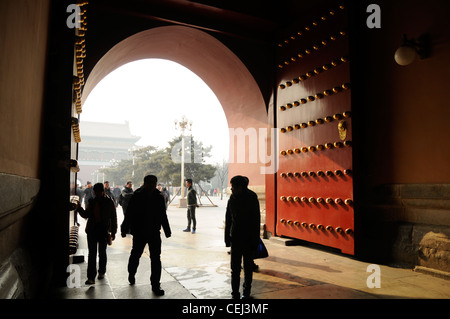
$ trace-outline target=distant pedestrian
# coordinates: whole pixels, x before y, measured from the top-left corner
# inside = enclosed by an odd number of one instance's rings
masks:
[[[162,193],[165,194],[165,198],[166,208],[167,210],[169,203],[170,199],[170,195],[169,190],[165,187],[162,188]]]
[[[119,201],[119,203],[122,207],[124,215],[125,216],[126,215],[127,207],[132,195],[133,195],[132,182],[130,181],[128,181],[122,190]]]
[[[122,207],[123,215],[125,220],[125,218],[127,213],[127,209],[131,198],[134,192],[132,188],[132,182],[130,181],[128,181],[122,190],[121,194],[119,198],[119,203]],[[129,229],[126,233],[130,233]]]
[[[113,190],[114,201],[117,208],[118,205],[119,199],[119,198],[121,194],[121,191],[118,185],[117,184]]]
[[[160,191],[164,198],[165,202],[166,209],[167,209],[169,200],[169,196],[168,192],[165,187],[164,187],[160,184],[158,184],[158,187],[157,187],[159,191]]]
[[[96,260],[98,251],[99,260],[98,275],[97,279],[103,279],[106,272],[107,258],[106,250],[110,235],[111,240],[115,240],[115,235],[117,231],[117,218],[115,206],[112,200],[105,195],[103,183],[98,183],[94,185],[93,190],[95,197],[88,200],[86,207],[86,209],[83,209],[78,202],[76,210],[78,211],[81,217],[87,219],[86,228],[88,247],[88,258],[87,279],[86,284],[95,284],[95,278],[97,274]]]
[[[197,225],[195,211],[198,206],[197,201],[197,194],[195,190],[193,189],[192,184],[192,179],[186,179],[185,184],[186,182],[186,187],[188,188],[187,199],[187,228],[182,231],[187,232],[191,232],[191,223],[192,225],[192,234],[195,234],[196,230],[196,223]]]
[[[161,250],[161,238],[160,231],[162,226],[167,239],[171,236],[171,231],[166,212],[164,198],[161,193],[156,187],[157,183],[157,177],[153,175],[149,175],[144,178],[144,185],[135,191],[130,200],[126,215],[121,227],[121,234],[124,238],[128,229],[130,229],[133,236],[133,243],[128,264],[128,280],[131,285],[135,284],[135,276],[139,263],[140,258],[146,245],[148,244],[150,253],[151,265],[151,273],[150,282],[152,286],[152,291],[159,296],[164,295],[164,290],[161,289],[160,282],[162,267],[160,258]]]
[[[109,181],[105,181],[104,183],[105,195],[109,197],[110,199],[114,201],[114,197],[110,187]]]
[[[84,193],[83,194],[83,189],[81,188],[81,184],[80,186],[76,185],[75,188],[75,192],[79,199],[79,201],[81,201],[83,197]]]
[[[240,281],[241,263],[243,258],[244,269],[243,300],[250,297],[254,266],[253,254],[259,244],[260,236],[260,209],[257,194],[248,189],[249,181],[247,177],[237,175],[230,180],[232,193],[227,203],[225,223],[225,241],[226,247],[231,247],[231,281],[232,295],[233,299],[240,299]]]
[[[83,195],[84,205],[86,207],[89,200],[89,199],[94,198],[94,193],[92,188],[92,184],[89,180],[86,185],[86,187],[83,192],[84,196]]]

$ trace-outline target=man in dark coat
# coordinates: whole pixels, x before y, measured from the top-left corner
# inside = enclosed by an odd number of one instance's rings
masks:
[[[87,280],[85,284],[94,284],[97,271],[96,267],[97,249],[98,246],[99,263],[98,274],[98,279],[103,279],[106,272],[107,257],[106,253],[108,233],[112,234],[110,239],[114,240],[117,229],[117,220],[116,209],[113,201],[105,195],[103,183],[98,183],[94,185],[93,190],[95,197],[88,200],[86,205],[86,209],[83,209],[78,202],[76,209],[82,218],[87,218],[86,229],[89,253],[88,258]]]
[[[116,207],[118,206],[119,198],[121,194],[121,191],[118,185],[117,184],[113,190],[113,194],[114,200]]]
[[[185,184],[188,189],[187,196],[187,228],[182,231],[187,232],[191,232],[191,222],[193,227],[192,230],[192,234],[195,234],[196,230],[196,218],[195,211],[197,206],[198,208],[197,199],[197,194],[193,187],[192,188],[193,183],[192,179],[186,179]]]
[[[109,181],[105,181],[104,184],[105,194],[114,201],[114,197],[110,187]]]
[[[89,200],[89,199],[94,198],[94,193],[92,188],[92,184],[89,180],[86,185],[86,187],[83,192],[84,194],[83,198],[84,200],[84,206],[86,207]],[[80,201],[81,203],[81,198]]]
[[[147,243],[149,247],[151,263],[151,275],[150,280],[152,287],[152,291],[159,296],[164,295],[164,291],[160,287],[160,282],[162,267],[160,258],[161,250],[161,238],[160,231],[162,226],[167,239],[172,235],[167,216],[164,198],[161,193],[157,188],[157,177],[153,175],[149,175],[144,178],[144,185],[140,188],[136,190],[130,200],[125,218],[121,226],[121,234],[124,238],[129,228],[134,239],[128,265],[129,281],[132,286],[135,282],[135,276],[139,264],[139,260]]]
[[[260,236],[260,209],[257,194],[247,188],[249,182],[247,177],[237,175],[230,180],[232,193],[228,201],[226,212],[225,227],[225,241],[226,247],[231,247],[231,275],[232,297],[235,299],[239,299],[241,263],[244,259],[244,277],[243,292],[242,299],[250,297],[254,266],[253,254],[259,244]]]
[[[131,181],[128,181],[122,190],[119,200],[119,203],[122,207],[124,216],[125,216],[130,199],[133,194],[132,183]]]

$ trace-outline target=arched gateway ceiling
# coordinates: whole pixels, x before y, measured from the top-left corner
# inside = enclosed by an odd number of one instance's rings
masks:
[[[140,32],[118,43],[103,56],[95,66],[87,79],[82,98],[83,103],[96,85],[108,74],[117,68],[127,63],[141,59],[156,58],[171,60],[188,68],[199,76],[215,93],[223,108],[230,129],[249,129],[258,134],[260,128],[267,129],[267,114],[264,99],[256,82],[245,66],[234,53],[219,41],[205,32],[192,28],[181,26],[166,26],[155,28]],[[259,150],[260,145],[266,145],[265,141],[259,142],[259,138],[265,138],[258,135],[257,139],[249,140],[244,149],[237,141],[234,143],[230,141],[230,159],[229,176],[240,174],[248,176],[252,185],[264,185],[265,176],[261,173],[261,167],[265,165],[260,160],[260,156],[256,156],[256,163],[254,153],[267,154],[266,150]],[[171,103],[183,103],[183,96],[167,96],[169,109]],[[174,86],[183,85],[176,79],[166,85]],[[243,152],[246,154],[244,163],[237,156]],[[229,137],[234,139],[234,135]]]

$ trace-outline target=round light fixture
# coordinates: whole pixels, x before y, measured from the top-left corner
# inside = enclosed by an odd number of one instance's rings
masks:
[[[396,63],[402,66],[404,66],[408,65],[412,63],[417,59],[418,55],[415,49],[411,47],[407,46],[400,46],[396,51],[394,57]]]

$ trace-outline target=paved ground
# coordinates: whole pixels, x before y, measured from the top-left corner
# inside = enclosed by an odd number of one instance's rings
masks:
[[[223,241],[223,228],[226,200],[212,199],[219,207],[202,207],[197,209],[197,234],[182,232],[186,225],[186,210],[169,206],[168,215],[173,234],[168,240],[163,235],[162,256],[163,271],[162,278],[162,287],[166,292],[164,296],[158,297],[152,294],[149,282],[150,272],[150,263],[147,249],[142,256],[134,287],[128,284],[127,263],[132,241],[131,237],[123,238],[119,237],[107,250],[108,256],[107,273],[104,280],[98,280],[94,286],[85,286],[87,263],[76,264],[81,272],[80,286],[72,288],[68,287],[57,289],[51,297],[62,299],[230,299],[230,280],[229,255]],[[369,288],[377,282],[371,277],[374,273],[367,271],[369,264],[347,256],[301,246],[287,246],[280,244],[276,239],[264,240],[270,254],[268,258],[256,261],[260,269],[254,276],[252,293],[255,300],[272,299],[391,299],[395,298],[408,299],[450,299],[450,281],[414,271],[410,269],[401,269],[380,265],[379,288]],[[86,239],[84,235],[84,223],[80,229],[80,253],[85,252],[87,261]],[[120,223],[123,216],[119,206],[118,213]],[[71,285],[76,285],[77,281],[73,280]],[[75,272],[72,277],[76,279]]]

